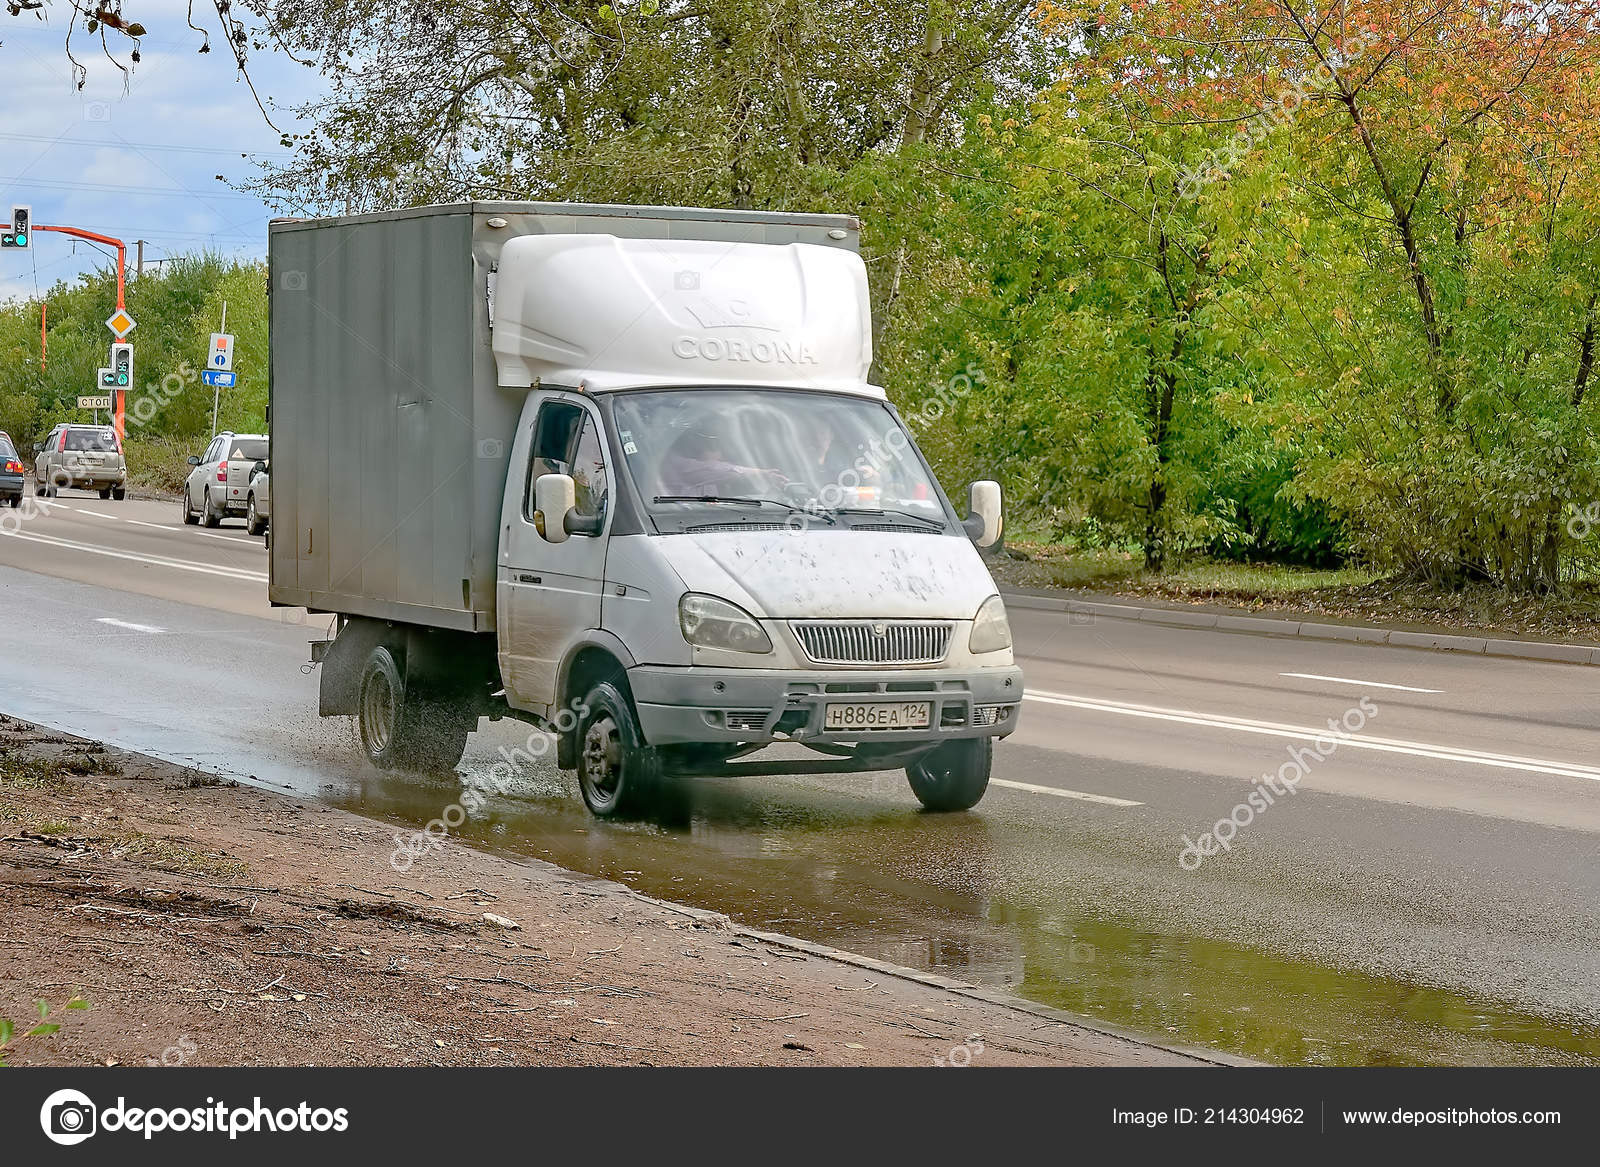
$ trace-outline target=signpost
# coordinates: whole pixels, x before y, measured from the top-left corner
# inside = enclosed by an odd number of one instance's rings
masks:
[[[102,410],[110,410],[112,406],[112,397],[108,395],[98,395],[94,396],[82,395],[77,398],[77,404],[79,409]]]
[[[202,380],[204,384],[218,389],[235,387],[236,381],[236,373],[211,369],[207,369],[202,372]]]

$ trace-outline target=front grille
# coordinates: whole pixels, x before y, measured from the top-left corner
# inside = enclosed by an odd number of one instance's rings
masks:
[[[790,625],[809,659],[816,664],[934,664],[945,660],[953,625],[950,621],[895,621],[844,620],[840,621],[793,621]]]

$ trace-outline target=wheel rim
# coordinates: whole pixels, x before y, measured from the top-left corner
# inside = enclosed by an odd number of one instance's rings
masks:
[[[373,756],[380,756],[386,751],[393,737],[397,712],[393,689],[387,677],[377,672],[369,680],[363,699],[361,723],[361,731],[368,753]]]
[[[585,734],[583,745],[583,780],[601,804],[608,804],[615,799],[622,779],[621,762],[621,745],[616,723],[610,716],[604,714],[591,724]]]
[[[257,514],[255,504],[252,497],[247,504],[247,522],[249,526],[254,527],[257,523]]]

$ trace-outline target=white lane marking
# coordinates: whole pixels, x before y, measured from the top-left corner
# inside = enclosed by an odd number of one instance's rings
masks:
[[[1294,672],[1280,672],[1280,676],[1356,686],[1366,688],[1375,688],[1427,694],[1442,694],[1443,690],[1363,680]]]
[[[108,617],[96,618],[96,622],[130,630],[153,634],[165,633],[165,629],[155,626],[125,621],[120,619]]]
[[[1160,720],[1294,740],[1311,741],[1332,736],[1327,728],[1259,721],[1187,710],[1156,707],[1057,693],[1032,691],[1024,693],[1024,699],[1099,712]],[[1431,758],[1462,763],[1600,781],[1600,768],[1571,763],[1513,755],[1505,755],[1412,741],[1360,735],[1339,736],[1340,747]]]
[[[202,530],[191,530],[187,534],[202,536],[254,547],[264,548],[263,544],[253,537],[237,536]],[[123,521],[136,525],[167,531],[185,531],[185,524],[165,524],[138,520],[128,519]]]
[[[166,531],[184,531],[184,524],[164,524],[110,515],[79,508],[71,508],[81,513],[99,518]],[[263,546],[255,538],[246,536],[234,536],[226,534],[201,530],[196,530],[188,533],[244,545],[258,547]]]
[[[1134,807],[1144,805],[1140,802],[1107,796],[1003,779],[991,779],[989,785],[1028,792],[1062,797],[1118,807]]]
[[[8,530],[0,525],[0,535],[7,537],[140,563],[238,579],[266,583],[268,578],[266,573],[199,563],[160,556],[144,555],[91,545],[40,534]]]

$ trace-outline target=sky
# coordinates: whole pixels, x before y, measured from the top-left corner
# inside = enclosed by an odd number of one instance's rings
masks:
[[[75,91],[64,46],[66,4],[57,0],[44,23],[28,13],[12,18],[0,7],[0,219],[8,220],[12,204],[32,205],[34,224],[70,225],[125,240],[132,274],[135,239],[145,239],[146,266],[165,257],[206,249],[247,258],[263,258],[270,207],[216,179],[219,174],[234,184],[255,174],[254,159],[283,160],[287,156],[234,68],[210,5],[194,5],[195,23],[211,28],[211,53],[198,54],[203,37],[187,26],[188,0],[124,0],[123,13],[148,29],[130,81],[102,54],[98,39],[75,31],[72,51],[90,70],[84,90]],[[31,252],[0,252],[0,301],[44,291],[59,280],[112,265],[108,258],[86,243],[39,231]],[[321,93],[321,75],[278,55],[263,53],[250,59],[250,75],[280,128],[298,129],[286,110]],[[125,65],[130,41],[114,35],[108,39]]]

